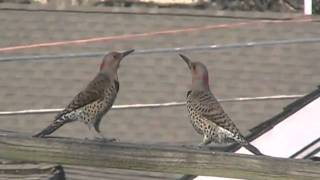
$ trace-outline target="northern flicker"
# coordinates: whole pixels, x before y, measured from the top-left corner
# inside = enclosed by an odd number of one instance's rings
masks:
[[[209,87],[209,82],[208,71],[205,65],[199,62],[193,62],[187,57],[181,54],[180,53],[180,57],[187,63],[188,67],[191,71],[192,79],[191,89],[187,93],[187,100],[186,104],[191,123],[196,131],[203,136],[203,142],[199,145],[206,145],[212,142],[219,144],[229,143],[236,142],[243,146],[247,149],[253,153],[257,155],[263,155],[257,148],[252,145],[245,139],[236,126],[225,112],[211,91]]]
[[[76,95],[72,101],[68,104],[64,110],[57,114],[53,122],[46,128],[40,132],[34,135],[34,137],[43,137],[52,133],[63,125],[67,123],[77,121],[81,121],[85,123],[93,134],[94,138],[98,139],[107,140],[100,132],[99,125],[102,118],[109,110],[112,106],[116,98],[117,94],[119,90],[119,84],[117,72],[121,60],[126,56],[133,52],[135,50],[131,49],[122,53],[116,52],[111,52],[105,55],[100,66],[100,70],[93,80],[88,84],[86,88]]]

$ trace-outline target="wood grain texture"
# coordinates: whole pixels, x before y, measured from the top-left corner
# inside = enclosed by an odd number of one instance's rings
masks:
[[[0,131],[0,157],[2,158],[15,160],[54,163],[70,165],[78,165],[95,167],[114,168],[146,171],[172,173],[189,174],[251,179],[283,179],[320,179],[320,162],[316,162],[309,160],[299,160],[279,158],[256,156],[245,155],[221,152],[213,152],[207,149],[200,150],[195,148],[190,148],[179,146],[151,145],[120,143],[102,143],[84,140],[61,138],[34,138],[24,135]]]
[[[64,170],[63,170],[62,166],[58,165],[47,164],[41,163],[40,164],[34,163],[22,162],[18,161],[14,161],[0,160],[0,179],[13,179],[17,180],[20,179],[33,179],[35,180],[39,179],[44,180],[46,179],[51,180],[64,180],[65,178]]]

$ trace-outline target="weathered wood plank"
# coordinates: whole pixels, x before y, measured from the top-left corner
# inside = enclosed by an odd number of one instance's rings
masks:
[[[34,180],[39,179],[43,180],[47,179],[54,180],[64,180],[65,178],[64,170],[63,170],[62,166],[58,165],[45,164],[39,163],[41,164],[30,163],[24,162],[20,162],[0,160],[0,179],[34,179]]]
[[[308,160],[300,160],[244,155],[220,152],[214,152],[207,150],[201,150],[193,148],[187,148],[179,146],[147,145],[142,145],[123,143],[102,143],[76,139],[56,138],[48,138],[46,139],[34,138],[7,132],[0,132],[0,158],[29,161],[77,165],[137,170],[172,173],[190,174],[227,177],[253,179],[266,179],[266,177],[276,179],[320,179],[320,162],[315,162]]]
[[[144,171],[128,170],[123,169],[107,168],[101,168],[85,166],[65,165],[63,166],[68,179],[69,180],[73,179],[80,180],[113,180],[117,179],[118,180],[170,180],[176,180],[180,178],[182,176],[177,174],[153,172],[149,171],[148,172]]]

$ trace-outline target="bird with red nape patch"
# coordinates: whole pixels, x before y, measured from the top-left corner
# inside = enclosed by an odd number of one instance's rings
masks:
[[[108,141],[112,141],[115,139],[107,139],[101,134],[99,126],[102,118],[109,110],[112,106],[117,96],[119,89],[119,84],[117,72],[121,61],[124,57],[132,53],[134,51],[133,49],[121,53],[119,52],[111,52],[105,55],[100,65],[100,70],[93,80],[88,84],[86,88],[76,95],[70,103],[66,106],[64,110],[57,114],[54,120],[50,125],[40,132],[34,135],[33,137],[44,137],[52,133],[65,124],[70,122],[79,121],[83,122],[89,127],[89,131],[93,133],[93,138],[99,140]]]
[[[184,55],[180,54],[180,57],[184,60],[188,67],[191,73],[192,81],[191,87],[187,94],[187,100],[186,104],[189,117],[192,125],[197,132],[203,136],[203,141],[199,145],[200,147],[209,144],[213,142],[219,144],[224,144],[229,143],[236,142],[243,146],[247,149],[253,153],[257,155],[263,155],[259,150],[248,142],[240,132],[236,126],[225,112],[211,91],[209,85],[209,76],[208,71],[206,67],[203,63],[199,62],[194,62]]]

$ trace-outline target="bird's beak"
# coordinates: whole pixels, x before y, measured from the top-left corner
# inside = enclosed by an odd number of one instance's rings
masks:
[[[122,52],[122,58],[123,58],[136,50],[132,49],[130,50],[129,50]]]
[[[187,57],[185,55],[179,54],[179,55],[187,64],[189,69],[191,69],[192,61]]]

